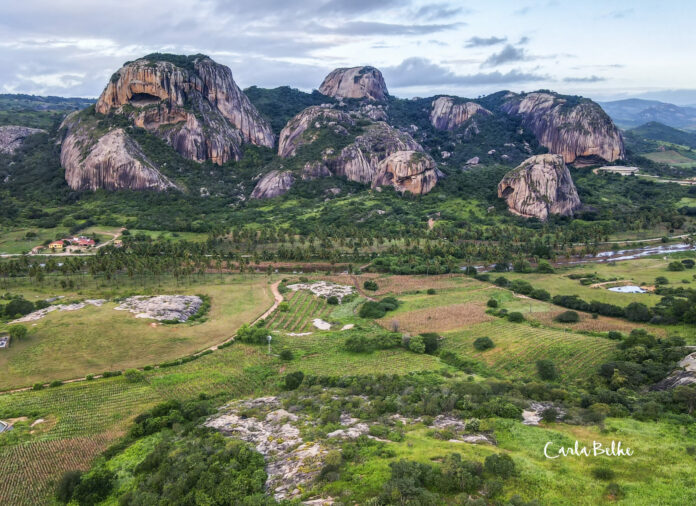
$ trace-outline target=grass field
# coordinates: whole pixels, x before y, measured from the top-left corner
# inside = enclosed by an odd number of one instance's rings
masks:
[[[667,150],[665,151],[658,151],[644,154],[645,157],[653,161],[686,168],[689,167],[696,167],[696,160],[688,157],[674,150]]]
[[[0,353],[0,389],[6,389],[59,379],[63,380],[111,370],[145,366],[186,355],[222,342],[233,335],[237,328],[257,317],[273,303],[267,277],[224,276],[222,284],[219,277],[211,275],[199,283],[177,288],[166,284],[161,288],[150,290],[155,294],[169,293],[204,294],[211,298],[211,309],[204,323],[151,326],[152,320],[135,318],[132,313],[114,310],[116,303],[110,302],[101,307],[88,306],[80,310],[68,312],[54,311],[42,319],[26,324],[30,334],[24,340],[13,343],[10,348]],[[38,296],[29,291],[27,298]]]
[[[266,326],[271,330],[294,333],[303,333],[316,330],[313,325],[312,320],[317,318],[326,319],[331,312],[332,306],[328,305],[325,299],[316,296],[305,290],[294,292],[289,292],[285,296],[289,306],[288,311],[282,311],[276,310],[267,321]]]

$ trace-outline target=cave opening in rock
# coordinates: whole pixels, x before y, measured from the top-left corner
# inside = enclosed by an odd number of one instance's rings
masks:
[[[510,186],[508,186],[503,190],[502,195],[503,198],[506,198],[514,192],[514,188]]]
[[[131,105],[138,107],[142,107],[144,106],[158,103],[161,100],[157,96],[146,93],[137,93],[132,95],[129,101]]]

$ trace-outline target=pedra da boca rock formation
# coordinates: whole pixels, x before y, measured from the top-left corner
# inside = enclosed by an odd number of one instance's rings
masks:
[[[99,98],[93,111],[88,109],[65,119],[61,159],[69,186],[77,190],[104,188],[111,190],[124,188],[161,190],[173,186],[142,153],[139,147],[124,128],[124,124],[143,128],[165,141],[183,157],[199,162],[209,160],[219,165],[242,156],[242,143],[273,147],[275,139],[271,128],[236,84],[228,67],[218,64],[204,55],[184,56],[153,54],[128,63],[115,73]],[[116,144],[121,146],[119,156],[113,156]]]
[[[430,120],[431,124],[436,128],[442,130],[454,130],[476,115],[486,116],[490,116],[492,113],[478,104],[473,102],[464,102],[458,103],[453,97],[443,96],[434,100],[431,105]]]
[[[604,161],[611,162],[625,157],[625,151],[622,137],[618,129],[609,117],[597,103],[585,98],[561,96],[550,92],[536,92],[520,95],[509,93],[501,107],[505,113],[521,117],[523,127],[531,130],[537,138],[540,144],[548,148],[551,153],[562,155],[565,162],[579,165],[596,163]]]
[[[547,219],[549,214],[557,214],[565,216],[573,215],[582,205],[569,171],[561,155],[544,154],[531,157],[505,175],[498,186],[498,197],[505,199],[510,211],[524,217],[535,217],[543,221]]]
[[[369,66],[361,66],[363,67],[343,68],[339,68],[332,71],[323,81],[318,91],[325,95],[340,99],[342,98],[357,99],[367,99],[377,101],[384,101],[388,96],[387,88],[381,72],[376,68]]]
[[[328,106],[313,106],[307,108],[290,120],[281,132],[279,139],[278,155],[291,161],[296,157],[301,160],[301,179],[306,180],[335,176],[376,187],[385,185],[394,187],[397,191],[421,194],[428,193],[442,176],[434,161],[409,134],[398,130],[382,121],[371,121],[361,113],[354,111],[350,113]],[[280,195],[288,190],[296,178],[286,171],[270,173],[258,183],[251,197],[260,198]],[[313,148],[308,153],[303,150],[317,144],[326,146],[317,157]]]

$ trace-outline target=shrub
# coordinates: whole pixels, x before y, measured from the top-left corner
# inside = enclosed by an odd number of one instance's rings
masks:
[[[136,369],[129,369],[124,372],[124,377],[128,382],[132,383],[136,383],[144,380],[144,373]]]
[[[524,273],[531,273],[532,269],[531,265],[528,261],[523,259],[524,260],[519,260],[513,263],[513,269],[515,272]]]
[[[80,471],[66,471],[61,477],[56,486],[55,497],[58,502],[66,504],[69,503],[72,498],[76,486],[80,483],[82,472]]]
[[[515,323],[519,323],[525,321],[525,319],[522,313],[518,312],[512,312],[507,315],[509,321]]]
[[[621,332],[617,331],[609,331],[607,336],[609,339],[616,340],[620,340],[623,338],[623,334]]]
[[[555,321],[562,323],[576,323],[580,320],[578,312],[572,311],[566,311],[556,316]]]
[[[430,288],[427,290],[427,294],[430,295],[434,295],[436,294],[436,290],[434,288]]]
[[[544,260],[540,260],[537,266],[536,271],[540,273],[554,273],[555,271],[554,269],[548,261]]]
[[[294,390],[298,388],[302,383],[304,379],[304,373],[301,371],[296,371],[285,375],[284,381],[285,389],[288,390]]]
[[[9,334],[12,340],[20,340],[26,337],[28,331],[26,327],[22,325],[13,325],[9,327]]]
[[[425,354],[433,354],[437,351],[439,347],[439,343],[441,336],[436,333],[423,333],[419,335],[423,338],[425,346]]]
[[[93,374],[89,374],[86,376],[86,380],[89,381],[90,381],[94,380],[94,376]]]
[[[544,301],[548,301],[552,298],[549,292],[543,289],[533,289],[529,295],[533,298],[539,300]]]
[[[354,353],[365,353],[371,351],[368,340],[365,336],[361,335],[355,335],[347,338],[344,344],[347,350]]]
[[[614,478],[615,474],[613,470],[607,467],[594,467],[591,472],[594,478],[607,481]]]
[[[551,360],[545,359],[536,361],[536,366],[538,374],[541,379],[551,381],[557,378],[558,374],[555,364]]]
[[[426,352],[426,347],[422,336],[418,335],[413,337],[409,340],[409,350],[415,353],[421,354]]]
[[[625,309],[625,315],[628,320],[634,322],[648,322],[652,317],[652,313],[650,309],[644,304],[636,302],[632,302]]]
[[[541,412],[541,417],[543,421],[548,422],[554,422],[557,420],[559,412],[553,407],[548,407]]]
[[[619,500],[623,498],[625,494],[624,494],[623,490],[619,484],[611,483],[607,485],[605,491],[605,495],[609,501],[614,501]]]
[[[503,276],[499,276],[501,277],[496,278],[494,282],[495,285],[502,287],[507,287],[510,285],[510,281],[506,278]]]
[[[667,269],[674,272],[679,271],[684,271],[686,267],[685,266],[682,262],[676,261],[674,261],[669,263]]]
[[[278,307],[278,310],[281,312],[288,312],[289,310],[289,303],[287,302],[281,302]]]
[[[515,472],[515,466],[514,462],[510,456],[506,454],[493,454],[486,457],[484,462],[485,470],[489,473],[504,479],[512,476]]]
[[[492,298],[487,301],[487,306],[490,308],[497,308],[498,306],[498,301],[495,299]]]
[[[488,337],[478,337],[473,343],[474,348],[479,351],[484,351],[495,347],[494,342]]]
[[[90,505],[99,503],[108,496],[110,491],[113,486],[115,479],[115,475],[103,466],[101,466],[83,475],[79,483],[73,490],[73,498],[79,505]]]
[[[378,284],[375,281],[371,280],[366,280],[363,284],[363,288],[367,290],[373,291],[377,291],[379,287],[378,288]]]
[[[660,276],[655,279],[655,284],[657,285],[661,285],[668,284],[669,282],[669,281],[666,277],[662,276]]]
[[[286,361],[290,361],[294,359],[294,355],[293,353],[290,349],[284,348],[280,353],[280,357],[281,359]]]
[[[41,390],[44,388],[44,384],[40,382],[36,382],[32,387],[32,390],[36,391]]]
[[[696,262],[692,259],[684,259],[680,261],[684,266],[687,269],[693,269],[696,264]]]
[[[238,331],[236,337],[239,341],[250,344],[263,344],[267,343],[268,332],[265,328],[257,326],[249,326],[248,324],[244,324]]]
[[[337,296],[329,296],[326,300],[328,305],[337,305],[339,304],[339,300]]]
[[[59,380],[53,380],[49,385],[50,388],[53,388],[58,387],[63,385],[63,382]]]

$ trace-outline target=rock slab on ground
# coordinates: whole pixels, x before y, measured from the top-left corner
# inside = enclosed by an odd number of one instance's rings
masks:
[[[128,311],[136,314],[136,318],[148,318],[160,321],[168,321],[175,320],[181,322],[185,322],[200,309],[202,302],[201,298],[197,296],[177,295],[161,295],[157,296],[136,296],[130,297],[122,301],[122,303],[114,309]]]

